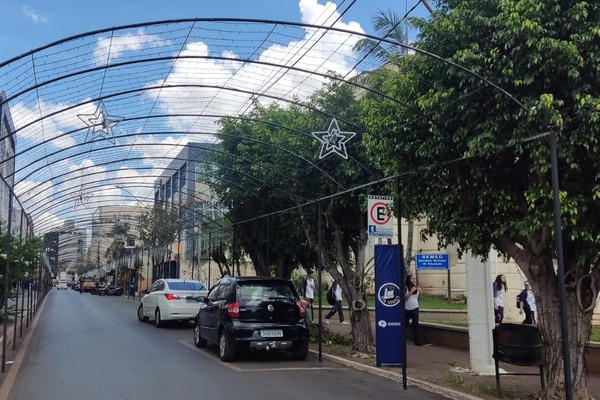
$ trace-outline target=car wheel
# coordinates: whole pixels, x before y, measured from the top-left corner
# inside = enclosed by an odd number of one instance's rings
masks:
[[[145,316],[143,312],[143,306],[144,305],[140,304],[138,309],[137,314],[139,321],[140,321],[144,322],[149,320],[149,317]]]
[[[161,319],[161,313],[159,308],[157,308],[155,312],[155,326],[159,328],[163,327],[164,326],[164,322]]]
[[[224,330],[220,333],[219,340],[219,355],[221,360],[225,362],[232,361],[235,357],[235,351],[228,338],[228,336]]]
[[[201,348],[206,347],[207,345],[207,341],[201,337],[201,335],[200,328],[198,324],[195,324],[194,329],[194,343],[196,347]]]
[[[309,350],[308,342],[306,342],[302,341],[293,345],[291,350],[292,356],[295,360],[301,361],[306,360]]]

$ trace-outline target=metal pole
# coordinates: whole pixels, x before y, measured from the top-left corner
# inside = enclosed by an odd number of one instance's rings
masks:
[[[6,257],[4,276],[4,294],[3,299],[4,303],[3,320],[3,333],[2,356],[2,361],[1,372],[5,372],[6,358],[7,329],[8,317],[8,297],[10,264],[12,245],[12,226],[13,200],[12,189],[9,198],[8,221],[7,234]]]
[[[572,400],[573,396],[572,389],[570,358],[570,354],[568,342],[567,310],[566,305],[565,277],[562,235],[558,172],[557,141],[555,131],[551,127],[549,136],[551,151],[551,168],[553,199],[553,208],[555,223],[555,229],[558,264],[557,272],[559,295],[559,300],[561,315],[562,346],[564,366],[565,392],[567,400]]]
[[[17,330],[18,316],[17,318],[19,295],[19,283],[17,283],[16,287],[15,308],[15,316],[13,334],[13,341],[12,350],[15,351],[16,347],[16,336]]]
[[[404,288],[405,273],[403,249],[401,230],[402,209],[401,208],[400,183],[400,177],[396,177],[396,195],[397,199],[396,210],[398,237],[399,267],[399,286]],[[402,352],[402,379],[403,389],[407,390],[407,383],[406,364],[407,360],[406,353],[406,344],[405,335],[406,327],[403,321],[406,321],[404,308],[405,304],[405,296],[400,296],[401,318],[402,323],[401,326],[401,334],[400,336]]]
[[[210,289],[211,286],[211,257],[212,259],[211,250],[211,233],[213,232],[209,232],[208,254],[208,281],[207,283]]]
[[[29,323],[31,319],[31,291],[32,287],[31,286],[31,281],[29,281],[27,287],[28,285],[27,294],[27,317],[26,321],[27,321],[26,327],[28,328],[29,327]]]
[[[25,296],[25,291],[24,286],[22,281],[21,286],[21,294],[23,297],[23,299],[21,301],[20,323],[20,329],[19,327],[20,332],[19,335],[20,339],[22,337],[23,327],[24,310]]]
[[[322,314],[322,251],[322,245],[321,222],[321,201],[317,201],[317,219],[318,241],[318,289],[319,297],[318,295],[319,317],[318,333],[319,353],[319,362],[322,362],[322,321],[323,323]]]

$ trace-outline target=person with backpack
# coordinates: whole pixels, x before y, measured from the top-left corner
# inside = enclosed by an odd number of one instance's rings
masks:
[[[536,300],[529,281],[524,281],[524,290],[518,295],[519,307],[519,315],[525,313],[525,319],[522,324],[536,324],[535,315],[536,310],[537,312],[536,304]]]
[[[306,319],[309,324],[313,321],[313,305],[315,286],[315,282],[312,271],[308,269],[307,275],[302,284],[301,291],[301,295],[305,299],[307,303],[305,311],[306,313]]]
[[[346,325],[349,323],[344,320],[342,300],[342,289],[340,285],[335,281],[334,281],[328,291],[328,297],[328,302],[333,302],[332,308],[329,312],[325,317],[326,324],[329,324],[329,319],[337,312],[339,317],[340,323]],[[332,294],[329,294],[330,290]]]

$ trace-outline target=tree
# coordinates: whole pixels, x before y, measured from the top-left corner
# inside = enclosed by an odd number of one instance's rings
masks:
[[[153,270],[157,276],[162,276],[165,259],[168,249],[174,242],[177,235],[181,228],[181,223],[177,209],[173,207],[166,209],[159,205],[155,205],[150,211],[140,216],[140,222],[138,226],[139,237],[143,244],[143,248],[151,250]]]
[[[10,239],[11,251],[8,288],[12,288],[14,284],[23,282],[29,280],[37,279],[37,271],[40,266],[40,255],[44,246],[43,239],[39,237],[33,236],[28,237],[20,241],[3,232],[0,236],[0,247],[1,245],[3,254]],[[4,257],[0,257],[0,307],[4,307],[4,272],[6,265],[6,254]]]
[[[403,43],[406,37],[403,31],[404,25],[402,25],[403,20],[392,10],[384,11],[380,10],[373,18],[373,27],[377,35],[382,38],[391,38],[399,43]],[[394,56],[405,52],[402,47],[384,42],[368,38],[363,38],[354,45],[354,51],[368,55],[381,62],[386,62]]]
[[[598,122],[600,118],[600,69],[594,60],[600,59],[599,23],[600,3],[579,1],[537,2],[527,0],[491,1],[479,0],[449,0],[438,2],[439,10],[427,21],[417,21],[421,34],[415,46],[469,68],[507,91],[509,95],[485,83],[478,77],[418,53],[408,58],[393,60],[397,69],[380,70],[374,80],[378,88],[408,106],[400,109],[395,103],[370,96],[363,104],[365,124],[380,137],[367,143],[386,172],[402,174],[401,192],[405,212],[412,218],[427,218],[427,234],[438,236],[441,247],[452,243],[483,257],[493,248],[516,262],[537,290],[539,322],[545,345],[544,398],[564,398],[565,385],[561,344],[558,280],[555,265],[557,250],[555,245],[550,160],[547,132],[553,129],[558,138],[559,174],[565,270],[567,275],[567,315],[574,398],[589,399],[584,355],[600,280],[600,128]]]
[[[250,258],[258,276],[269,276],[273,275],[289,279],[293,271],[299,265],[314,266],[315,258],[307,244],[302,230],[297,228],[301,225],[300,215],[296,210],[281,214],[273,212],[295,206],[293,194],[288,192],[284,184],[280,189],[269,183],[268,179],[272,179],[276,182],[288,179],[285,175],[277,173],[277,165],[269,166],[269,158],[275,154],[267,147],[261,144],[270,142],[274,145],[282,147],[286,145],[276,139],[281,128],[271,125],[272,128],[260,121],[278,121],[286,113],[278,107],[263,108],[258,105],[252,113],[253,121],[228,118],[222,120],[220,132],[224,152],[216,152],[209,156],[210,161],[219,166],[214,180],[213,189],[222,196],[222,201],[232,205],[228,216],[230,223],[235,223],[236,239]],[[258,215],[265,215],[275,213],[264,218],[254,219]],[[244,135],[254,141],[243,140]]]
[[[223,153],[235,154],[232,158],[222,157],[214,190],[230,199],[234,213],[245,213],[241,217],[263,215],[284,209],[288,211],[272,219],[278,225],[270,224],[280,232],[268,240],[272,249],[276,248],[282,264],[297,266],[300,261],[314,264],[319,250],[316,200],[322,197],[322,265],[341,286],[352,307],[351,316],[354,349],[364,352],[372,351],[373,340],[368,310],[364,305],[366,295],[364,283],[365,251],[367,242],[366,217],[366,197],[363,191],[336,196],[340,191],[381,176],[378,170],[369,169],[362,146],[348,144],[350,157],[346,160],[333,156],[318,160],[320,144],[309,132],[326,130],[331,122],[331,115],[336,115],[341,131],[357,131],[356,143],[361,143],[362,129],[350,123],[358,113],[358,100],[349,84],[332,83],[316,93],[305,105],[290,105],[285,108],[278,105],[263,107],[256,104],[248,120],[224,120],[220,132],[224,147]],[[265,224],[263,219],[254,229],[242,234],[261,235]],[[287,254],[291,255],[288,261],[283,258]]]

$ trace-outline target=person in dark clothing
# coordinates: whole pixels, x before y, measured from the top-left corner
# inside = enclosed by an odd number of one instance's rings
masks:
[[[525,316],[524,324],[536,324],[535,315],[536,310],[537,312],[535,296],[531,288],[529,281],[525,281],[524,285],[525,287],[523,291],[518,295],[519,305],[519,313],[522,315],[524,312]]]
[[[343,309],[342,300],[342,288],[335,280],[332,284],[333,288],[334,299],[334,303],[329,313],[325,316],[325,320],[326,324],[329,324],[329,318],[333,316],[337,311],[339,318],[340,324],[348,324],[348,322],[344,321]]]

